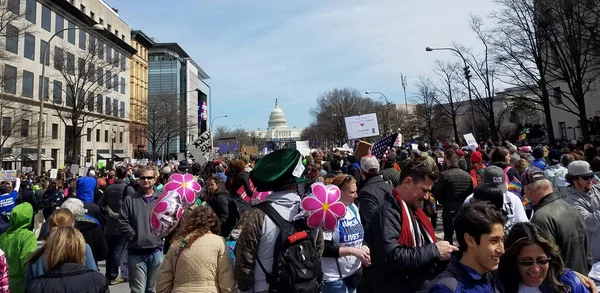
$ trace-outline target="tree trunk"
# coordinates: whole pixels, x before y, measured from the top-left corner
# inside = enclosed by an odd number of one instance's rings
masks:
[[[458,143],[460,142],[457,128],[456,114],[454,114],[452,118],[453,129],[454,133],[455,142]]]
[[[584,142],[591,142],[591,136],[589,130],[588,120],[587,115],[585,111],[585,108],[582,107],[580,111],[579,115],[581,130]]]
[[[544,111],[545,121],[547,129],[547,133],[548,141],[550,145],[554,145],[555,141],[555,139],[552,120],[551,114],[550,99],[548,91],[545,87],[542,87],[542,104]]]

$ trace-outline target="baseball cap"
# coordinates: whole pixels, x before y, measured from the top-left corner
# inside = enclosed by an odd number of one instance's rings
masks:
[[[534,167],[532,167],[528,169],[521,175],[520,181],[523,188],[527,185],[535,182],[540,180],[547,179],[546,175],[544,173],[541,169]]]
[[[567,174],[571,176],[590,176],[594,175],[593,171],[591,169],[590,164],[586,161],[578,160],[571,162],[568,166],[568,172]]]
[[[96,175],[94,170],[90,170],[88,173],[89,176],[94,177]]]
[[[380,166],[379,162],[377,158],[373,156],[366,156],[362,157],[360,162],[360,166],[364,173],[375,174],[379,173],[380,167]]]
[[[492,165],[488,166],[484,170],[483,178],[485,183],[490,183],[498,185],[498,186],[503,192],[507,192],[508,190],[506,180],[506,176],[502,168]]]

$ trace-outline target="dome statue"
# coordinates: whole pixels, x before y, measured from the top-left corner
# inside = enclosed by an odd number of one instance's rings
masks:
[[[268,126],[269,129],[283,128],[287,127],[287,122],[283,111],[278,105],[277,99],[276,98],[276,103],[274,108],[271,112],[269,117]]]

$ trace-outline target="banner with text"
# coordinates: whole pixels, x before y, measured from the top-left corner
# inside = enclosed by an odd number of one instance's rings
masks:
[[[207,162],[207,158],[210,154],[211,148],[211,135],[210,130],[207,130],[198,137],[195,141],[188,144],[188,150],[192,155],[196,161],[201,165],[203,165]]]
[[[371,113],[362,115],[345,117],[345,122],[348,138],[350,140],[352,140],[366,137],[379,136],[379,127],[377,119],[376,113]]]

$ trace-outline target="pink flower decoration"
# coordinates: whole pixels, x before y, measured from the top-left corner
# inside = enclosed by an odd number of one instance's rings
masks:
[[[253,195],[251,200],[251,204],[254,205],[258,204],[259,203],[264,202],[267,196],[273,193],[272,191],[262,192],[255,191]]]
[[[176,191],[181,197],[184,208],[188,208],[192,206],[195,202],[196,194],[201,191],[201,187],[199,183],[194,180],[194,176],[190,174],[175,174],[171,175],[168,183],[164,187],[164,193],[171,191]]]
[[[340,189],[334,185],[328,185],[326,186],[322,183],[318,182],[311,185],[312,193],[304,198],[301,203],[302,209],[309,214],[307,221],[308,226],[311,228],[316,228],[321,227],[326,231],[333,231],[337,226],[339,219],[345,216],[346,210],[346,206],[340,201],[341,195]]]
[[[175,191],[168,192],[164,192],[158,199],[150,214],[150,227],[153,234],[157,236],[165,236],[175,229],[181,217],[184,210],[181,203],[181,196]]]

